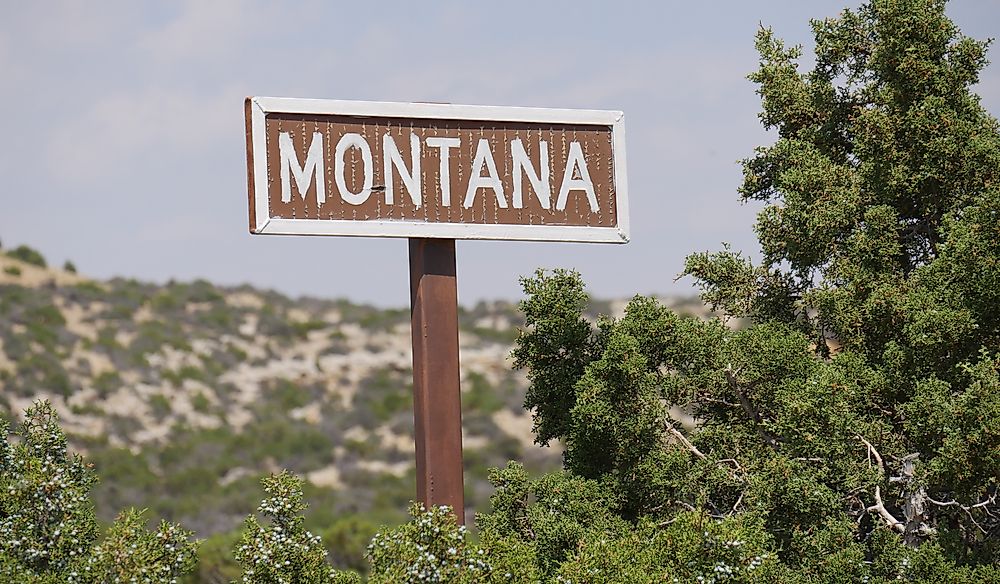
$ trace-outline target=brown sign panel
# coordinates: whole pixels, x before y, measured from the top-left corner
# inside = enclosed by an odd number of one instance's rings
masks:
[[[355,235],[446,238],[626,242],[628,237],[623,125],[621,112],[565,110],[263,98],[248,98],[246,103],[251,233]]]

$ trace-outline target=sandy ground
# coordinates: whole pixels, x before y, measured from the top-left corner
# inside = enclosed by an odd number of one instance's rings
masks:
[[[306,338],[273,342],[259,335],[257,315],[249,314],[236,332],[212,338],[190,338],[192,351],[181,351],[167,345],[146,357],[150,368],[175,371],[186,365],[202,367],[200,357],[234,346],[248,355],[241,364],[223,374],[218,382],[236,387],[223,417],[217,413],[222,402],[216,388],[187,378],[180,388],[166,382],[151,382],[148,376],[132,370],[119,371],[123,385],[106,398],[100,399],[91,381],[102,373],[115,370],[107,355],[84,348],[87,341],[96,341],[106,303],[95,301],[82,306],[57,295],[55,302],[65,318],[67,331],[80,338],[70,351],[68,366],[83,388],[67,401],[58,396],[34,396],[49,398],[60,413],[65,428],[72,433],[92,436],[114,433],[113,416],[132,418],[138,427],[125,436],[108,436],[113,443],[135,449],[145,443],[169,440],[173,428],[180,420],[195,428],[212,428],[225,424],[238,433],[254,419],[251,409],[268,383],[279,378],[304,383],[326,383],[328,398],[339,399],[348,409],[362,382],[378,370],[387,369],[405,373],[412,367],[409,324],[401,323],[388,330],[370,331],[354,323],[343,323],[340,311],[332,309],[316,317],[298,307],[289,311],[287,318],[299,322],[322,320],[328,326],[308,333]],[[493,385],[501,384],[510,374],[509,348],[463,332],[460,336],[462,374],[465,379],[473,372],[484,376]],[[40,268],[0,255],[0,284],[11,283],[29,287],[74,285],[89,279],[59,270]],[[380,450],[413,454],[413,436],[394,433],[388,425],[369,430],[356,426],[343,433],[346,440],[378,439]],[[503,409],[493,414],[493,420],[502,431],[526,445],[532,445],[532,417]],[[411,460],[395,463],[378,460],[362,460],[357,467],[372,473],[404,476],[414,464]],[[307,473],[307,479],[318,487],[343,488],[341,469],[335,464]],[[291,418],[308,425],[322,422],[321,400],[290,411]],[[225,301],[232,306],[258,310],[266,303],[257,293],[241,292],[228,294]],[[472,451],[490,447],[489,437],[464,434],[464,447]],[[506,316],[484,318],[476,325],[506,330],[512,325]],[[260,470],[235,468],[219,480],[225,485]],[[157,315],[145,304],[133,315],[137,322],[155,319]],[[115,338],[126,347],[134,340],[134,333],[118,330]],[[5,354],[0,340],[0,370],[16,366]],[[161,395],[170,404],[166,412],[155,412],[152,406]],[[210,405],[209,411],[197,411],[193,403],[203,395]],[[30,400],[11,399],[10,404],[18,411],[30,405]],[[186,306],[192,314],[209,308],[209,304]]]
[[[54,283],[59,286],[75,285],[88,279],[73,273],[51,268],[43,268],[17,260],[0,253],[0,284],[15,284],[27,287],[38,287]],[[8,272],[20,270],[19,276]]]

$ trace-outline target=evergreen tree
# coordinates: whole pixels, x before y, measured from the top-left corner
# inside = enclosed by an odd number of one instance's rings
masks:
[[[651,298],[635,297],[621,319],[585,319],[588,298],[578,273],[556,270],[524,279],[526,326],[514,351],[515,365],[527,369],[530,385],[525,406],[533,410],[537,442],[562,441],[565,471],[532,480],[516,463],[494,473],[493,511],[477,517],[487,568],[481,581],[622,583],[665,582],[1000,582],[1000,296],[1000,128],[970,90],[984,64],[987,44],[961,36],[938,0],[874,0],[837,18],[814,22],[816,67],[802,74],[797,67],[800,48],[788,48],[767,28],[757,34],[760,68],[749,77],[760,86],[763,125],[776,131],[777,141],[744,161],[743,199],[765,202],[756,226],[764,260],[757,266],[732,249],[689,256],[683,273],[696,278],[704,298],[722,316],[706,321],[680,317]],[[390,536],[400,550],[419,549],[421,517]]]
[[[301,513],[307,507],[303,500],[302,480],[285,470],[261,479],[266,496],[257,509],[267,520],[263,523],[253,514],[246,518],[243,535],[234,552],[235,558],[243,567],[241,582],[248,584],[303,584],[336,583],[348,584],[361,581],[357,574],[350,572],[336,572],[327,562],[327,551],[322,545],[320,537],[306,530],[303,524],[304,518]]]
[[[194,567],[196,544],[190,541],[190,533],[164,521],[154,533],[146,530],[142,511],[130,510],[122,513],[101,541],[97,542],[98,526],[89,492],[97,481],[93,471],[78,454],[68,454],[65,435],[58,424],[58,417],[49,402],[38,402],[26,411],[17,443],[9,441],[7,423],[0,421],[0,582],[51,584],[157,583],[174,581]]]
[[[798,70],[799,47],[788,48],[767,28],[757,34],[760,68],[750,76],[762,96],[764,126],[776,130],[777,141],[744,161],[743,199],[765,202],[756,225],[764,261],[757,265],[732,249],[689,256],[684,273],[697,279],[706,300],[723,316],[706,322],[681,318],[651,299],[636,297],[620,320],[604,319],[593,325],[582,316],[588,298],[577,274],[556,271],[525,280],[527,329],[513,354],[532,382],[525,406],[534,409],[538,442],[563,441],[567,473],[596,484],[605,509],[655,540],[665,530],[710,519],[723,526],[759,527],[753,554],[728,559],[726,579],[777,578],[782,581],[981,581],[1000,578],[994,567],[1000,556],[1000,310],[1000,128],[971,91],[986,60],[986,43],[962,37],[937,0],[874,0],[835,19],[813,21],[817,64],[805,74]],[[563,522],[556,530],[567,538],[553,550],[532,519],[545,501],[523,484],[513,491],[505,484],[494,499],[500,509],[484,519],[484,542],[514,540],[536,558],[539,570],[550,575],[578,568],[594,539],[621,542],[633,565],[646,561],[644,573],[722,579],[721,572],[683,573],[660,553],[637,553],[610,521],[596,520],[597,533],[564,510],[546,514]],[[770,552],[779,563],[751,577],[744,567],[767,565]],[[683,427],[680,412],[694,415],[694,427]]]

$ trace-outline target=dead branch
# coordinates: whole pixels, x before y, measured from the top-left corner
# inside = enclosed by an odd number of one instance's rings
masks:
[[[867,440],[859,434],[855,435],[867,448],[869,454],[875,458],[883,475],[888,475],[888,473],[883,459],[875,447]]]
[[[673,436],[693,454],[700,459],[707,459],[706,455],[703,453],[688,440],[681,432],[668,422],[666,423],[667,431]]]
[[[699,396],[700,399],[708,403],[724,405],[724,406],[732,408],[741,408],[740,404],[733,403],[723,399],[713,398],[705,396]]]
[[[869,507],[865,510],[868,512],[876,511],[888,526],[902,534],[905,529],[905,525],[894,517],[886,508],[882,500],[879,486],[876,486],[875,491],[875,498],[876,504]]]
[[[743,500],[744,494],[742,490],[737,500],[734,504],[730,513],[732,514],[736,513],[737,509],[741,504]]]
[[[939,501],[927,496],[926,500],[935,505],[941,507],[948,507],[953,506],[962,510],[973,524],[984,534],[989,532],[979,524],[972,513],[972,509],[983,508],[991,517],[992,515],[986,507],[996,502],[997,493],[995,493],[990,497],[973,505],[964,505],[955,500],[947,501]]]
[[[727,382],[731,390],[736,393],[742,408],[746,414],[754,424],[755,428],[760,436],[764,439],[765,443],[776,449],[780,442],[777,437],[766,431],[761,425],[762,417],[759,412],[750,401],[745,391],[739,384],[731,365],[727,365],[724,371],[726,376]]]
[[[740,404],[744,411],[753,422],[758,423],[762,420],[759,413],[750,402],[748,398],[736,379],[735,373],[731,366],[727,365],[724,371],[726,376],[727,382],[731,390],[736,393],[737,397],[739,398]]]
[[[672,425],[668,420],[665,425],[668,432],[680,443],[694,455],[701,460],[706,460],[709,458],[688,440],[686,436]],[[736,459],[728,458],[715,461],[716,464],[731,464],[736,471],[742,471],[742,467]]]
[[[732,464],[735,469],[739,471],[743,470],[739,462],[735,459],[731,458],[725,459],[720,459],[716,462],[720,464],[725,463]]]
[[[696,509],[695,507],[683,501],[675,500],[672,502],[690,512],[694,512]],[[657,525],[662,528],[667,526],[671,524],[676,521],[679,517],[673,517],[673,518],[661,521]]]

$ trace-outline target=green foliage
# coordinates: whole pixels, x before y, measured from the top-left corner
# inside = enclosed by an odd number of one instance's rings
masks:
[[[382,423],[390,421],[392,418],[412,411],[412,394],[411,383],[401,371],[388,368],[382,368],[376,370],[367,378],[362,381],[360,390],[354,403],[358,420],[363,423]]]
[[[359,312],[357,317],[359,326],[368,331],[374,332],[382,330],[386,331],[391,330],[395,325],[407,323],[409,319],[409,311],[406,309],[377,309],[365,306],[366,307],[356,307]]]
[[[528,376],[531,381],[524,407],[536,410],[535,425],[536,442],[547,445],[551,439],[566,435],[568,429],[566,415],[575,401],[574,383],[582,374],[585,366],[593,357],[593,333],[589,324],[581,315],[589,300],[577,275],[557,270],[548,280],[541,271],[533,279],[522,279],[525,293],[530,297],[520,305],[525,315],[526,329],[519,334],[517,346],[512,353],[515,367],[528,369]]]
[[[924,432],[947,432],[951,439],[939,438],[944,449],[917,479],[907,461],[917,460],[894,437],[893,423],[882,416],[888,379],[854,352],[824,357],[794,323],[759,321],[749,329],[730,331],[717,322],[680,318],[650,299],[634,298],[620,321],[604,320],[580,335],[578,315],[544,304],[579,295],[583,286],[576,274],[539,274],[524,286],[537,293],[524,302],[569,330],[553,334],[578,340],[592,357],[574,383],[565,390],[575,401],[565,412],[536,410],[536,425],[564,428],[566,472],[533,480],[516,464],[494,474],[493,512],[477,518],[492,573],[512,573],[511,581],[594,582],[724,581],[781,582],[995,581],[995,546],[988,534],[994,502],[988,491],[980,507],[958,501],[984,497],[974,478],[996,473],[995,405],[997,364],[986,357],[967,367],[969,393],[955,404],[946,384],[932,382],[923,390],[930,399],[892,406],[903,409],[921,403],[930,411],[905,416]],[[932,523],[933,529],[909,538],[905,524],[888,524],[877,505],[905,520]],[[904,509],[908,496],[925,505],[923,514],[914,518]],[[696,426],[688,429],[674,416],[684,409],[696,415]],[[565,349],[561,354],[584,354],[581,346]],[[868,448],[866,435],[880,446]],[[879,493],[898,493],[888,501]]]
[[[17,384],[10,388],[23,396],[33,390],[41,389],[61,396],[68,397],[72,389],[69,377],[57,355],[44,351],[29,353],[21,357],[17,365]]]
[[[0,426],[2,454],[2,472],[0,478],[0,554],[3,558],[1,572],[9,581],[21,576],[40,578],[47,574],[57,574],[69,571],[87,554],[97,535],[97,526],[88,494],[96,480],[80,456],[67,453],[65,437],[58,425],[57,416],[49,403],[38,403],[25,413],[26,418],[19,431],[22,441],[16,444],[9,443],[7,423]]]
[[[409,509],[413,520],[394,530],[376,534],[367,550],[371,563],[371,572],[368,581],[373,584],[408,584],[429,583],[472,584],[487,581],[491,569],[485,558],[485,552],[469,543],[466,527],[457,525],[454,515],[448,507],[434,507],[428,510],[419,504],[415,504]]]
[[[72,298],[83,301],[93,300],[102,297],[106,292],[105,288],[97,282],[86,280],[72,285],[69,289]]]
[[[273,387],[268,390],[271,395],[271,401],[275,403],[283,411],[287,411],[307,405],[311,400],[312,396],[308,389],[300,386],[290,381],[283,379],[273,382]]]
[[[331,563],[337,568],[367,573],[368,567],[365,557],[367,546],[374,536],[379,530],[379,526],[365,516],[340,516],[327,528],[322,531],[321,536],[327,547]]]
[[[242,533],[235,531],[216,534],[209,537],[201,542],[198,550],[197,565],[193,571],[179,581],[185,584],[221,583],[235,581],[242,573],[240,565],[234,560],[232,552]]]
[[[990,533],[1000,525],[991,515],[999,485],[994,461],[1000,454],[995,346],[1000,338],[1000,323],[993,308],[1000,277],[995,217],[1000,199],[1000,127],[969,90],[986,62],[986,43],[963,37],[944,13],[944,1],[908,2],[874,1],[837,19],[813,22],[818,58],[813,72],[799,75],[794,62],[797,51],[787,49],[766,29],[758,37],[762,68],[750,78],[759,84],[765,125],[778,130],[779,140],[744,163],[743,197],[768,202],[757,223],[765,260],[759,271],[778,275],[766,284],[760,279],[744,287],[742,296],[756,299],[750,311],[735,304],[724,280],[736,271],[717,260],[688,263],[688,272],[702,278],[706,291],[734,314],[781,322],[801,330],[818,348],[817,385],[807,388],[808,405],[790,391],[781,396],[799,421],[815,422],[829,444],[823,458],[848,455],[851,430],[888,459],[865,490],[879,483],[893,517],[904,523],[904,538],[910,545],[947,540],[956,558],[975,563],[997,557]],[[871,495],[858,498],[857,505],[878,505]],[[823,435],[799,431],[797,441]],[[817,395],[815,388],[827,385],[830,395]]]
[[[196,392],[191,398],[191,404],[193,409],[197,412],[202,413],[206,413],[210,410],[211,402],[204,392]]]
[[[22,270],[18,266],[14,265],[4,266],[3,272],[7,274],[16,277],[22,275]]]
[[[525,577],[549,579],[553,577],[562,563],[573,556],[585,535],[593,529],[619,532],[627,530],[628,523],[613,512],[617,497],[597,482],[579,477],[567,472],[553,473],[531,482],[520,464],[510,463],[505,469],[493,471],[490,478],[497,490],[491,500],[493,512],[477,518],[484,547],[502,549],[515,554],[528,553],[528,559],[512,562],[522,566],[514,572],[520,576],[512,581],[524,581]],[[491,553],[490,562],[496,562],[495,571],[501,571],[498,566],[513,560],[496,561]]]
[[[1000,128],[969,91],[985,61],[985,44],[962,37],[944,14],[943,1],[876,0],[838,17],[813,23],[817,46],[816,67],[804,75],[797,70],[798,48],[788,49],[766,28],[757,35],[762,67],[750,77],[760,86],[764,125],[777,130],[778,141],[744,162],[743,198],[764,201],[757,225],[764,261],[758,266],[730,248],[689,256],[684,273],[696,277],[705,299],[723,318],[704,322],[680,317],[651,299],[634,298],[621,319],[586,319],[587,296],[578,275],[560,270],[524,279],[526,329],[513,354],[531,382],[525,406],[533,409],[538,442],[563,441],[566,473],[531,482],[514,466],[495,476],[494,512],[479,519],[484,545],[503,541],[535,570],[528,579],[564,578],[576,581],[771,580],[800,582],[913,581],[993,581],[1000,556],[1000,355],[998,221],[1000,214]],[[711,541],[745,541],[749,555],[725,556]],[[564,508],[551,505],[551,492],[572,494]],[[711,539],[714,529],[739,529],[741,535]],[[723,325],[734,318],[750,325],[737,331]]]
[[[464,409],[483,414],[491,414],[503,408],[504,404],[503,396],[499,394],[498,388],[492,386],[482,373],[470,372],[463,384],[462,405]]]
[[[297,322],[292,322],[290,325],[296,336],[302,339],[307,338],[309,333],[313,331],[321,330],[327,327],[327,323],[316,320],[307,320],[309,321]]]
[[[207,380],[206,372],[202,369],[193,365],[186,364],[175,370],[164,370],[160,373],[164,380],[168,381],[175,387],[179,387],[183,385],[184,380],[188,379],[202,381]]]
[[[63,270],[70,273],[77,273],[77,269],[75,265],[72,261],[66,260],[63,266]]]
[[[151,584],[170,580],[190,571],[194,564],[195,543],[189,541],[190,534],[174,525],[163,522],[155,533],[147,532],[142,512],[132,510],[122,513],[109,529],[104,539],[97,543],[98,527],[89,493],[96,481],[94,473],[79,455],[68,454],[65,438],[51,404],[39,402],[27,410],[19,432],[21,441],[10,443],[6,422],[0,423],[0,576],[6,582],[71,583],[138,582]]]
[[[146,522],[141,511],[130,510],[122,513],[109,530],[103,541],[93,549],[93,553],[84,569],[92,582],[138,582],[151,584],[170,581],[192,570],[196,562],[196,546],[189,541],[190,533],[173,524],[162,522],[155,532],[146,530]]]
[[[99,396],[106,397],[119,388],[123,383],[120,376],[117,371],[110,370],[106,370],[95,376],[92,383]]]
[[[169,398],[162,394],[153,394],[148,398],[148,403],[152,412],[153,416],[159,420],[170,414],[172,410],[172,406]]]
[[[286,471],[279,474],[263,478],[262,483],[267,496],[258,507],[258,512],[267,518],[268,524],[262,524],[253,514],[247,518],[243,535],[234,552],[236,560],[244,566],[241,582],[259,584],[305,584],[325,582],[351,582],[347,577],[334,575],[332,568],[326,561],[326,553],[318,536],[312,534],[303,527],[303,517],[299,514],[307,507],[302,500],[301,480]]]
[[[129,348],[130,358],[133,363],[141,363],[140,357],[150,353],[159,352],[164,346],[190,352],[191,347],[188,339],[179,323],[174,320],[161,319],[143,322],[138,324],[136,338],[132,340]]]
[[[26,263],[34,265],[43,268],[47,266],[44,256],[41,253],[34,249],[25,245],[21,245],[13,249],[6,251],[6,255]]]

